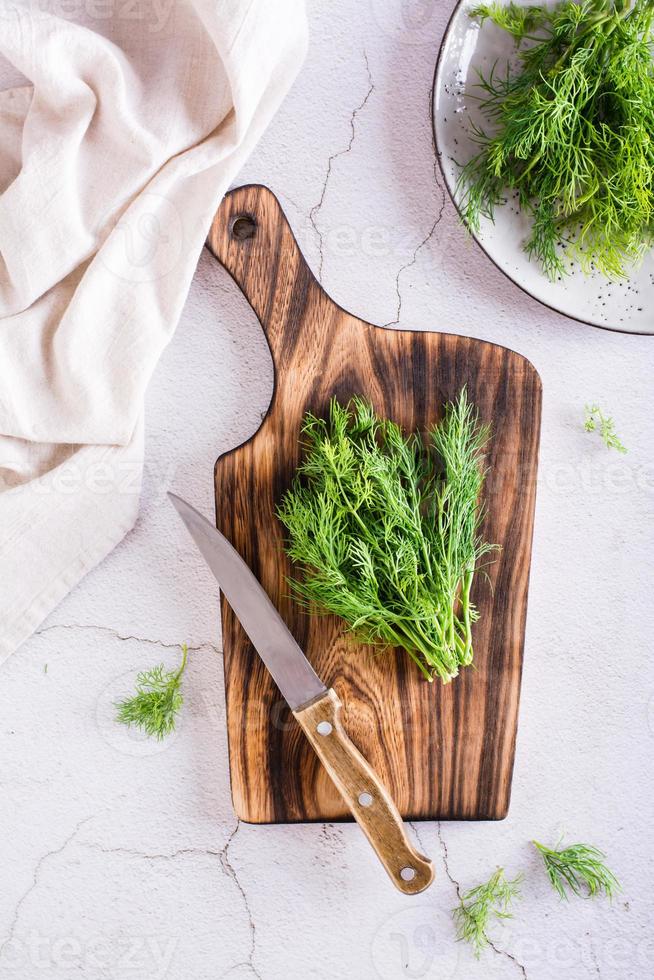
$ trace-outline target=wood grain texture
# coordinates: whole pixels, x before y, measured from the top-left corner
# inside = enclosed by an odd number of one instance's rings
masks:
[[[307,706],[293,713],[333,783],[367,837],[396,887],[405,894],[416,894],[426,889],[433,881],[434,873],[432,862],[413,847],[409,840],[402,818],[388,792],[344,730],[341,719],[341,704],[335,692],[331,688],[325,695]]]
[[[501,819],[508,810],[516,736],[540,429],[541,385],[535,369],[524,357],[497,345],[455,335],[379,328],[357,319],[336,305],[321,289],[303,258],[275,196],[265,187],[247,186],[228,193],[213,222],[207,246],[231,274],[254,309],[266,335],[274,361],[275,386],[270,408],[258,431],[249,441],[218,459],[215,469],[217,525],[250,564],[324,682],[335,689],[342,703],[345,728],[395,800],[401,814],[408,819]],[[324,413],[333,394],[343,400],[358,392],[369,398],[377,410],[409,429],[426,430],[465,383],[484,421],[492,422],[484,534],[503,548],[487,577],[477,576],[473,596],[481,615],[474,632],[476,669],[465,669],[450,685],[428,684],[403,651],[377,652],[348,640],[336,618],[308,616],[289,598],[286,578],[291,572],[275,510],[299,461],[298,431],[305,412]],[[228,730],[233,802],[239,817],[252,823],[352,819],[350,814],[224,599],[222,613]]]

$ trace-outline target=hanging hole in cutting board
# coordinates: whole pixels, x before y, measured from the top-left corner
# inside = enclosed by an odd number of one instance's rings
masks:
[[[230,228],[231,237],[239,241],[243,241],[252,238],[256,234],[257,224],[256,219],[251,215],[245,214],[238,216],[232,220]]]

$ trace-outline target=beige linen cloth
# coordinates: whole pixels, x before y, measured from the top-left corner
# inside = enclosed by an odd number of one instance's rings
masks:
[[[176,325],[212,217],[224,193],[289,89],[305,55],[306,27],[302,0],[0,0],[0,53],[30,84],[0,93],[0,660],[12,652],[81,578],[115,546],[135,522],[141,478],[144,391],[159,356]]]

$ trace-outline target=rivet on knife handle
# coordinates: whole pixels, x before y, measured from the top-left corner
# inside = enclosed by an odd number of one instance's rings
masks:
[[[293,712],[323,765],[373,847],[396,887],[407,895],[421,892],[431,884],[435,873],[431,861],[414,849],[408,837],[402,819],[393,801],[373,770],[349,738],[340,721],[341,702],[332,688],[324,696]]]

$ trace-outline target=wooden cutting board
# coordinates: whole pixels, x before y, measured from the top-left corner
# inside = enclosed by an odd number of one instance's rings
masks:
[[[247,442],[219,458],[215,467],[216,523],[251,566],[322,679],[334,687],[344,705],[343,720],[350,735],[390,791],[403,817],[411,819],[501,819],[508,810],[515,747],[534,507],[541,406],[541,382],[533,366],[521,355],[494,344],[450,334],[378,328],[345,312],[326,295],[306,264],[276,197],[264,186],[246,186],[228,193],[213,222],[207,245],[243,291],[264,329],[274,362],[275,384],[271,405],[257,433]],[[374,651],[345,638],[339,620],[308,615],[289,598],[286,577],[291,573],[275,508],[291,480],[299,459],[298,433],[304,412],[325,413],[332,395],[344,400],[358,392],[371,399],[378,411],[410,429],[424,429],[440,416],[444,402],[455,398],[463,385],[493,431],[485,496],[487,508],[484,535],[503,547],[486,580],[478,575],[473,596],[481,614],[474,636],[476,669],[467,668],[450,684],[428,683],[402,651]],[[231,781],[235,811],[243,820],[256,823],[352,819],[226,602],[222,601],[222,619]],[[465,298],[461,296],[461,320],[466,322]]]

